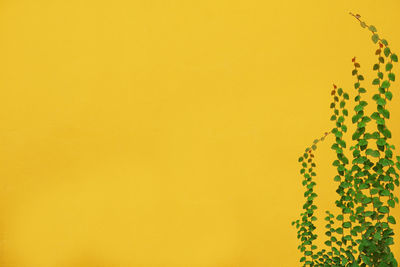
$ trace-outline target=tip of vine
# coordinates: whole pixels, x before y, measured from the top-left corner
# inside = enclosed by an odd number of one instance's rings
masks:
[[[348,13],[358,19],[362,17],[358,14],[354,14],[351,12]]]
[[[352,62],[355,62],[356,58],[357,57],[353,57],[352,60]]]

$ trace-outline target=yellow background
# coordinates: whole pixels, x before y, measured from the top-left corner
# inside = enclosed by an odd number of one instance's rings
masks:
[[[213,266],[218,267],[299,266],[298,240],[291,222],[299,217],[304,200],[297,158],[313,140],[332,128],[330,104],[332,83],[338,84],[354,96],[351,57],[356,56],[367,79],[364,84],[368,88],[373,76],[372,65],[376,60],[370,35],[348,12],[359,13],[366,22],[374,24],[393,50],[400,55],[399,1],[308,1],[166,0],[116,1],[60,0],[56,1],[0,0],[0,236],[0,265],[20,267],[167,266]],[[320,243],[325,240],[323,215],[326,209],[333,211],[337,184],[333,182],[335,154],[329,149],[334,139],[331,135],[317,151],[317,184]],[[389,106],[391,117],[389,124],[396,148],[400,149],[400,96],[398,82],[392,88],[395,96]],[[400,261],[400,233],[397,227],[394,251]],[[400,212],[396,207],[395,215],[400,223]]]

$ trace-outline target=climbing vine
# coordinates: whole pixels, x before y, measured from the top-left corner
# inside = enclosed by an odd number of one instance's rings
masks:
[[[302,184],[306,189],[304,195],[306,199],[300,219],[291,222],[298,229],[297,237],[300,241],[298,248],[303,254],[299,261],[305,266],[389,266],[398,267],[397,262],[390,248],[394,244],[393,239],[394,232],[391,227],[397,222],[389,210],[399,203],[399,199],[393,193],[400,183],[398,174],[395,167],[400,171],[400,156],[393,157],[395,146],[389,142],[392,136],[391,132],[386,125],[391,116],[386,104],[394,98],[391,90],[392,84],[395,80],[395,75],[392,71],[393,63],[398,62],[398,57],[391,50],[387,41],[379,36],[375,27],[361,20],[361,16],[350,13],[360,23],[361,27],[368,29],[371,34],[371,39],[377,46],[375,53],[377,60],[372,69],[377,73],[370,85],[375,93],[372,98],[376,107],[370,115],[364,110],[368,103],[365,95],[367,85],[356,57],[352,58],[355,95],[354,99],[355,105],[350,121],[357,127],[352,134],[352,145],[348,150],[346,142],[342,137],[348,132],[347,123],[349,116],[349,112],[346,105],[350,98],[349,94],[334,84],[331,93],[333,100],[329,107],[334,111],[330,119],[335,124],[332,130],[313,142],[298,159],[301,166],[300,172],[304,178]],[[318,143],[325,140],[330,135],[334,135],[335,141],[330,148],[336,152],[336,158],[332,164],[336,169],[337,173],[333,179],[338,185],[336,192],[339,196],[335,203],[341,213],[334,215],[331,211],[326,211],[325,222],[326,248],[318,250],[318,246],[313,243],[318,236],[313,232],[316,228],[314,222],[318,220],[314,213],[317,208],[314,202],[317,196],[313,189],[316,185],[312,178],[316,176],[314,154]],[[374,130],[366,130],[371,128],[375,126]]]

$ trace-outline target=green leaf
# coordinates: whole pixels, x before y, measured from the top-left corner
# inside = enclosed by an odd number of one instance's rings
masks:
[[[364,116],[362,119],[363,122],[370,122],[371,120],[368,116]]]
[[[359,117],[360,116],[354,115],[352,118],[352,123],[356,123],[358,121]]]
[[[372,201],[371,198],[367,197],[363,199],[362,202],[364,204],[372,203],[370,202]],[[365,184],[361,184],[360,189],[364,189],[369,188],[367,187],[369,186]],[[367,186],[366,188],[363,187]],[[361,188],[362,187],[364,188]]]
[[[389,80],[394,81],[395,81],[395,74],[393,73],[389,73],[388,76]]]
[[[380,63],[384,63],[385,61],[383,57],[379,57],[378,59]]]
[[[339,221],[342,221],[343,219],[343,215],[339,215],[335,218]]]
[[[376,26],[370,25],[368,29],[373,32],[377,32],[377,29],[374,27]]]
[[[379,157],[380,154],[379,151],[370,149],[369,147],[366,151],[366,155],[369,155],[373,157]]]
[[[360,146],[364,146],[368,145],[368,141],[364,139],[360,139],[360,141],[358,141],[358,143]]]
[[[371,116],[372,119],[377,120],[379,117],[380,119],[380,116],[378,112],[374,112]]]
[[[388,191],[390,188],[390,190],[394,190],[394,184],[392,183],[388,183],[387,186]],[[389,160],[385,159],[383,160],[387,160],[387,161]],[[385,165],[387,166],[390,164]],[[390,195],[389,193],[388,196]]]
[[[392,94],[390,91],[386,91],[388,92],[385,92],[385,95],[388,100],[392,100],[393,95]]]
[[[396,224],[396,221],[394,217],[392,216],[388,216],[387,221],[388,219],[388,222],[392,224]]]
[[[391,132],[387,129],[386,128],[383,132],[383,135],[388,138],[391,138]]]
[[[393,208],[395,207],[395,201],[391,199],[390,198],[387,202],[390,207]]]
[[[351,226],[351,222],[344,222],[342,225],[343,228],[350,228]]]
[[[384,80],[381,86],[382,88],[386,88],[385,89],[390,87],[390,82],[385,80],[385,82]]]
[[[386,105],[386,100],[384,98],[380,98],[377,100],[377,104],[382,106]]]
[[[396,54],[392,54],[391,56],[391,60],[394,62],[398,62],[398,58]]]
[[[371,38],[374,43],[377,43],[379,39],[379,35],[377,34],[373,34]]]
[[[357,131],[358,132],[355,132],[352,136],[352,140],[356,140],[360,138],[358,137],[360,137],[362,133]]]
[[[361,27],[366,28],[366,26],[367,26],[365,22],[361,21],[360,22]]]
[[[388,44],[387,40],[386,39],[382,39],[381,42],[383,45],[387,46]]]
[[[327,231],[324,233],[328,236],[331,236],[332,232],[331,234],[331,231]]]
[[[364,214],[365,217],[370,217],[375,213],[372,211],[366,211]],[[371,191],[372,193],[372,190]]]
[[[382,138],[381,138],[377,140],[376,144],[380,146],[384,146],[386,144],[386,140]]]
[[[389,196],[390,195],[390,191],[386,189],[385,189],[381,191],[380,194],[382,196]]]
[[[390,114],[388,110],[384,109],[382,109],[381,111],[380,109],[380,113],[386,118],[389,119],[390,118]]]
[[[372,99],[376,101],[380,98],[380,94],[374,94],[372,98]]]
[[[374,239],[379,240],[383,239],[382,238],[381,234],[378,232],[377,231],[374,235]]]
[[[336,137],[341,138],[343,134],[341,133],[343,132],[337,131],[335,134]]]
[[[375,188],[374,188],[370,190],[370,193],[373,195],[379,192],[379,189]],[[367,216],[367,215],[366,214],[366,216]]]
[[[359,104],[360,105],[358,105],[354,107],[354,111],[358,112],[362,110],[363,110],[363,106]]]
[[[371,139],[379,139],[380,137],[380,136],[379,132],[375,132],[371,135]]]
[[[379,78],[375,78],[372,82],[373,85],[378,85],[380,82]]]
[[[380,208],[381,207],[383,203],[380,201],[378,197],[374,197],[373,200],[373,207],[378,208]]]
[[[389,212],[389,208],[386,206],[382,206],[378,208],[378,211],[381,213],[388,213]]]
[[[366,123],[364,122],[359,122],[357,125],[358,128],[364,128],[366,125]]]
[[[317,146],[314,144],[313,146],[312,144],[312,148],[311,146],[312,150],[316,150]]]
[[[378,65],[377,63],[373,65],[373,70],[378,70],[380,66],[379,67],[379,63]]]
[[[393,152],[389,149],[388,148],[385,152],[385,156],[388,158],[392,158],[393,154]]]
[[[361,258],[362,258],[363,262],[369,266],[373,264],[371,262],[369,258],[369,257],[363,254],[360,254]]]
[[[366,89],[364,88],[359,88],[358,91],[360,93],[366,93]]]
[[[391,52],[389,47],[386,47],[384,50],[384,54],[387,58],[390,54],[390,52]]]
[[[387,63],[385,67],[386,71],[390,71],[392,69],[393,65],[391,63]]]

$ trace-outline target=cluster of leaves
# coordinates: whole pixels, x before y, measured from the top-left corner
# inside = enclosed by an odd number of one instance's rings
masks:
[[[399,200],[393,193],[395,186],[399,187],[399,175],[394,168],[400,169],[400,156],[394,158],[393,153],[395,146],[389,143],[391,133],[386,123],[390,117],[390,113],[386,107],[387,103],[392,100],[391,83],[395,81],[395,75],[392,71],[393,63],[398,61],[397,55],[391,52],[386,40],[380,38],[375,27],[360,20],[360,16],[349,13],[360,22],[361,27],[366,28],[372,33],[371,39],[378,47],[375,53],[378,62],[372,66],[377,75],[372,81],[372,86],[378,89],[372,98],[376,104],[376,108],[369,116],[364,110],[369,103],[362,98],[367,91],[363,85],[365,77],[359,72],[360,66],[355,57],[352,60],[354,67],[352,74],[355,78],[354,88],[356,92],[354,114],[351,118],[351,122],[356,125],[356,129],[352,135],[354,145],[350,147],[350,151],[346,151],[346,143],[342,136],[347,132],[346,120],[349,116],[349,111],[345,108],[350,95],[335,85],[331,93],[333,100],[329,107],[334,110],[330,120],[335,123],[335,127],[321,138],[314,141],[311,147],[306,148],[305,152],[298,160],[302,166],[300,173],[305,177],[302,183],[306,188],[304,195],[307,199],[300,219],[292,222],[298,230],[297,236],[301,243],[297,248],[304,254],[299,261],[305,266],[397,266],[397,262],[391,251],[390,246],[394,244],[393,239],[394,232],[391,226],[396,224],[396,220],[390,213],[390,209],[395,207]],[[339,184],[336,192],[340,197],[335,203],[341,212],[337,216],[326,210],[326,233],[327,239],[324,243],[327,248],[317,251],[318,247],[314,243],[317,237],[314,233],[315,227],[314,223],[317,219],[313,212],[318,208],[314,203],[317,194],[312,190],[316,184],[312,178],[317,175],[314,170],[316,166],[313,152],[317,147],[317,143],[324,140],[330,134],[335,135],[335,141],[331,147],[336,153],[337,158],[333,162],[338,174],[332,179]],[[370,122],[376,125],[376,131],[369,132],[365,129]],[[352,160],[345,154],[351,152]]]

